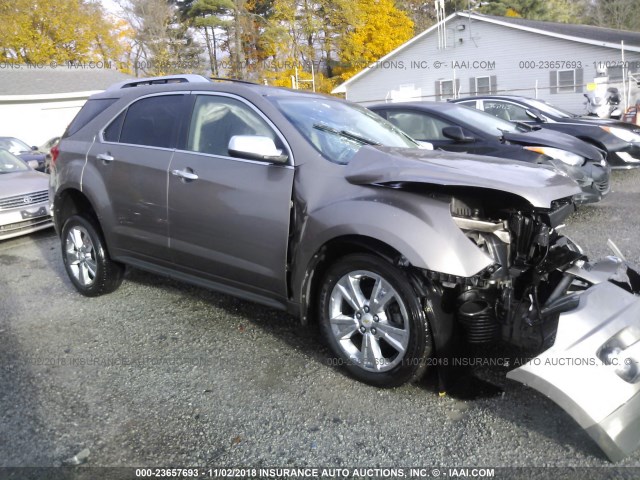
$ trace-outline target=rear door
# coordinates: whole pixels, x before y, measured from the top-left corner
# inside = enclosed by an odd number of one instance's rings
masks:
[[[182,93],[149,96],[137,100],[110,122],[92,146],[89,153],[89,161],[104,184],[92,187],[92,191],[101,191],[99,211],[104,213],[104,218],[100,219],[106,233],[109,237],[110,247],[118,255],[130,255],[143,260],[169,260],[168,240],[169,236],[167,216],[167,182],[168,170],[185,113],[187,95]]]
[[[182,149],[175,152],[170,167],[168,200],[171,248],[175,264],[189,273],[244,289],[249,287],[261,294],[286,296],[286,271],[290,213],[294,172],[294,165],[276,165],[265,162],[232,157],[227,149],[230,138],[235,135],[254,135],[270,137],[282,151],[292,157],[284,138],[264,115],[246,100],[229,94],[214,93],[195,95],[188,134]]]

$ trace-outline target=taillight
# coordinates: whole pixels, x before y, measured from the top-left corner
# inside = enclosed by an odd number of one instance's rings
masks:
[[[50,150],[51,158],[51,165],[54,166],[56,162],[59,155],[59,147],[58,145],[54,145]]]

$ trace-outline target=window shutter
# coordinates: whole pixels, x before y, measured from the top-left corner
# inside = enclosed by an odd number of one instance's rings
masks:
[[[435,81],[435,87],[434,91],[435,95],[435,100],[440,102],[441,98],[440,85],[440,81]]]
[[[557,82],[557,71],[550,71],[550,93],[552,94],[556,94],[558,93]]]
[[[575,91],[578,93],[583,93],[584,73],[583,68],[579,68],[575,70],[575,81],[576,87]]]
[[[497,94],[497,76],[495,75],[491,75],[490,78],[490,93],[493,95]]]
[[[469,94],[471,95],[475,95],[477,94],[475,81],[475,77],[470,77],[469,80]]]

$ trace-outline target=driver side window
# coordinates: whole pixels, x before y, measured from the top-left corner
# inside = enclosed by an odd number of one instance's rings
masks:
[[[526,109],[518,105],[504,102],[490,101],[484,100],[484,111],[504,120],[513,121],[530,121],[531,119],[526,113]]]
[[[196,99],[191,120],[186,149],[191,151],[223,156],[229,156],[228,145],[231,138],[236,135],[264,136],[273,140],[278,148],[282,148],[281,141],[269,125],[253,110],[241,101],[228,97],[209,95],[199,95]]]
[[[387,112],[387,120],[402,130],[411,137],[416,140],[430,142],[448,140],[442,133],[443,128],[451,126],[449,123],[422,113],[403,111]]]

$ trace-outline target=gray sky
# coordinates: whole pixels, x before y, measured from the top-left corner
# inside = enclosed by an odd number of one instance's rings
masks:
[[[116,4],[114,0],[101,0],[102,5],[103,5],[106,10],[112,13],[117,13],[119,9],[118,5]]]

